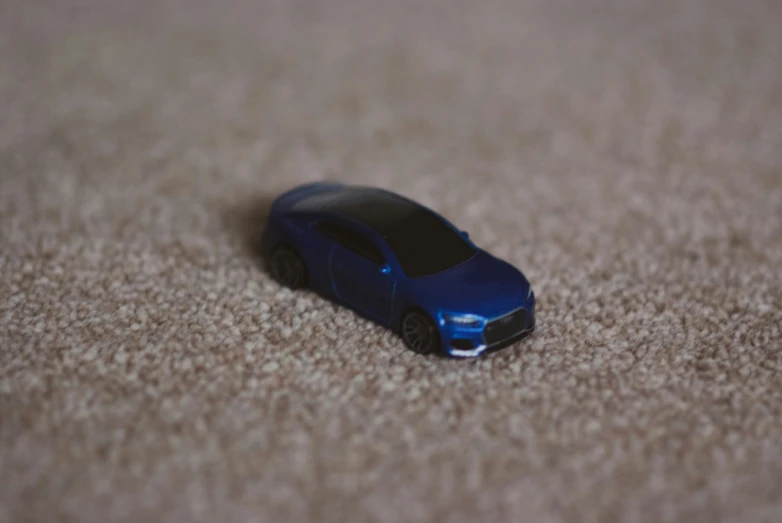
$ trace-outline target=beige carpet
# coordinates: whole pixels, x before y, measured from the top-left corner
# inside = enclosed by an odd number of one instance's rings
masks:
[[[760,522],[782,519],[782,3],[756,0],[296,1],[7,0],[0,5],[0,521],[161,522]],[[313,295],[284,292],[259,268],[252,245],[271,197],[297,183],[325,178],[379,185],[413,197],[444,213],[484,247],[522,267],[538,292],[538,331],[532,339],[479,361],[452,361],[409,354],[395,336]]]

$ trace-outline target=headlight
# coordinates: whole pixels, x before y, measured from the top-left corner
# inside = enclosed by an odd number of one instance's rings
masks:
[[[481,317],[473,315],[444,314],[443,318],[445,322],[462,326],[467,327],[475,327],[480,325],[483,321]]]

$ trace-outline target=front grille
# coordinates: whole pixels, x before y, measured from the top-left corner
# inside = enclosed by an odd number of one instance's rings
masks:
[[[472,341],[468,339],[454,339],[451,341],[451,345],[454,349],[461,350],[470,350],[474,348]]]
[[[484,337],[487,345],[498,343],[519,333],[524,329],[527,321],[527,310],[522,308],[497,319],[491,321],[484,327]]]

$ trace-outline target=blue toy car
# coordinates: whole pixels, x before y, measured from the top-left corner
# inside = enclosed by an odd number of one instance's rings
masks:
[[[399,333],[409,349],[421,354],[439,353],[459,357],[475,357],[485,352],[507,346],[533,332],[535,325],[535,296],[527,279],[518,269],[475,246],[467,236],[435,212],[404,197],[382,189],[325,182],[317,182],[296,187],[274,199],[262,238],[262,252],[272,275],[280,284],[293,289],[308,287]]]

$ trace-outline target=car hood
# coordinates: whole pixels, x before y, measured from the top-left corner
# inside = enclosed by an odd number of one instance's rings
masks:
[[[480,249],[477,254],[467,261],[443,272],[418,279],[416,286],[421,293],[421,298],[433,308],[442,311],[455,313],[476,314],[489,319],[504,314],[522,306],[526,303],[530,285],[523,273],[510,264],[491,255]]]

